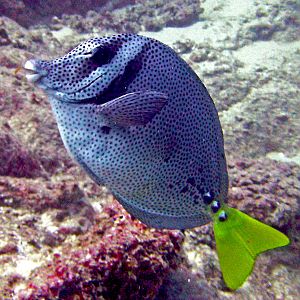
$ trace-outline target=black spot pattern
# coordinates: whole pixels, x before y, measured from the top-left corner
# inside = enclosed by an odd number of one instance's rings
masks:
[[[180,193],[184,193],[183,194],[188,192],[188,186],[184,186],[180,191]]]
[[[204,201],[205,192],[210,191],[219,202],[226,201],[228,184],[222,132],[215,107],[205,87],[188,65],[176,55],[172,49],[153,39],[129,34],[123,34],[105,38],[97,38],[86,41],[62,58],[47,62],[40,62],[40,67],[48,70],[48,75],[43,79],[48,88],[65,94],[69,97],[74,97],[74,103],[63,102],[58,99],[50,98],[63,141],[71,154],[97,182],[106,185],[129,212],[142,221],[151,226],[161,228],[189,228],[207,223],[210,219],[210,213]],[[101,104],[127,93],[143,91],[157,91],[168,95],[168,103],[147,125],[123,127],[111,122],[98,111]],[[97,58],[94,62],[90,54],[105,48],[107,52],[97,54]]]

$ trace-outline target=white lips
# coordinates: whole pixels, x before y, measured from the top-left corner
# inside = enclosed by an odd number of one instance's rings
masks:
[[[27,74],[25,75],[28,81],[31,82],[35,82],[40,79],[42,75],[38,73],[33,73],[38,71],[37,70],[36,68],[33,60],[28,60],[24,65],[24,69],[27,69],[25,70],[30,71],[30,74]]]
[[[35,71],[36,71],[36,68],[33,61],[31,60],[30,60],[26,61],[26,63],[24,64],[24,68],[28,70]]]
[[[36,82],[39,78],[40,80],[41,75],[39,74],[27,74],[25,75],[28,81],[31,82]]]

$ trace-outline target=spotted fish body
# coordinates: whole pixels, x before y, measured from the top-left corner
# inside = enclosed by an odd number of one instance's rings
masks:
[[[152,227],[161,228],[183,229],[202,225],[213,219],[217,242],[221,239],[224,246],[228,244],[225,238],[231,230],[231,222],[226,222],[226,231],[221,223],[227,219],[235,222],[238,229],[243,213],[236,214],[235,210],[227,208],[228,179],[224,151],[222,131],[215,106],[206,89],[200,80],[187,64],[169,47],[153,39],[131,34],[121,34],[110,37],[94,38],[82,43],[63,57],[51,61],[31,60],[25,63],[24,68],[34,72],[26,77],[45,91],[51,104],[65,146],[73,157],[97,183],[107,186],[126,209],[141,221]],[[249,274],[255,261],[238,279],[232,279],[232,270],[227,278],[227,261],[231,259],[232,253],[224,258],[218,253],[226,282],[233,289],[237,288]],[[239,243],[239,239],[231,243]]]
[[[162,228],[189,228],[207,223],[211,219],[202,196],[207,192],[212,192],[221,201],[227,200],[227,177],[221,126],[213,103],[205,87],[187,64],[176,55],[172,49],[150,38],[132,35],[120,35],[112,37],[92,39],[80,45],[64,57],[49,62],[39,61],[36,67],[48,71],[48,76],[39,83],[51,88],[50,101],[65,145],[72,155],[97,182],[106,185],[129,212],[150,226]],[[100,111],[100,106],[118,97],[134,92],[145,93],[150,91],[162,93],[167,99],[161,110],[143,125],[115,123]],[[89,57],[94,48],[103,55],[95,53]],[[60,100],[64,96],[68,97],[67,102]],[[140,110],[133,106],[132,110]]]

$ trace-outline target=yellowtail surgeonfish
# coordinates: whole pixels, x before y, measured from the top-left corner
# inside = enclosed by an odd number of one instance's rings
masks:
[[[108,37],[90,39],[80,44],[64,56],[53,60],[32,59],[27,61],[24,66],[27,71],[27,79],[45,91],[51,104],[63,142],[70,154],[97,183],[108,187],[113,194],[128,212],[146,224],[155,228],[184,229],[203,225],[212,220],[220,265],[226,285],[233,291],[242,285],[251,272],[258,254],[267,250],[287,245],[290,241],[284,234],[227,205],[228,179],[222,130],[215,106],[204,85],[190,67],[169,47],[154,39],[132,34],[121,34]]]

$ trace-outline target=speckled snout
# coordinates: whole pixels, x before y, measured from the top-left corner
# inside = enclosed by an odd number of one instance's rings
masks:
[[[67,102],[77,103],[98,97],[111,88],[112,82],[116,85],[118,81],[128,67],[132,67],[135,58],[142,53],[143,48],[148,41],[132,35],[131,39],[120,40],[95,38],[86,41],[82,43],[65,55],[59,58],[51,60],[29,60],[25,63],[24,68],[28,73],[26,76],[28,80],[46,91],[48,95],[62,101]],[[136,69],[133,68],[131,76],[135,76]]]

